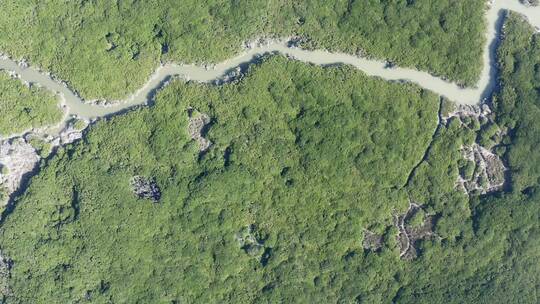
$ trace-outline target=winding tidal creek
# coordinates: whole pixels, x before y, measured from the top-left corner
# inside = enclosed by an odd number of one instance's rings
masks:
[[[111,115],[125,110],[137,105],[144,105],[150,102],[155,91],[162,87],[171,77],[178,77],[199,82],[218,82],[223,79],[236,68],[253,62],[261,56],[271,53],[278,53],[295,60],[318,65],[343,64],[351,65],[369,75],[388,80],[411,82],[445,97],[459,104],[478,104],[490,96],[496,84],[496,50],[506,10],[510,10],[525,15],[532,25],[540,30],[540,7],[530,7],[520,4],[518,0],[492,0],[486,12],[487,28],[485,33],[487,40],[483,53],[483,67],[479,81],[475,88],[464,88],[428,73],[408,68],[387,68],[385,61],[367,59],[352,55],[340,53],[332,53],[321,50],[305,50],[291,45],[291,41],[287,40],[275,41],[264,44],[256,45],[245,50],[241,55],[212,66],[180,65],[169,63],[160,66],[142,87],[125,100],[121,101],[111,102],[107,106],[86,102],[67,86],[60,81],[54,79],[49,75],[34,68],[26,66],[6,57],[0,57],[0,69],[10,71],[18,75],[23,82],[34,83],[57,93],[66,107],[67,114],[74,115],[89,120]]]

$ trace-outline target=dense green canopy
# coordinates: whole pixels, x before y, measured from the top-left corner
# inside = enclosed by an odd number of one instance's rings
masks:
[[[242,81],[218,87],[176,81],[159,93],[154,107],[142,109],[101,122],[92,127],[83,141],[62,150],[44,166],[3,226],[1,243],[5,254],[13,258],[13,293],[22,302],[71,302],[88,296],[99,302],[109,299],[113,302],[222,301],[244,302],[258,299],[297,299],[299,290],[305,300],[350,298],[377,285],[379,280],[367,280],[371,274],[360,275],[356,270],[381,261],[377,256],[364,257],[362,246],[363,230],[369,228],[383,234],[392,223],[392,214],[407,208],[406,194],[402,189],[407,177],[426,149],[437,121],[438,97],[412,85],[394,84],[366,77],[360,72],[347,67],[322,68],[273,56],[258,67],[254,67]],[[214,143],[205,154],[199,154],[198,147],[188,134],[188,108],[210,115],[212,122],[205,136]],[[154,177],[161,190],[161,201],[138,200],[129,183],[133,176]],[[252,256],[241,249],[234,235],[253,225],[259,242],[264,242],[265,256]],[[387,246],[381,254],[394,263],[400,264],[393,246]],[[361,285],[349,285],[360,278],[366,282]],[[393,275],[392,271],[383,273],[385,281]]]
[[[13,259],[8,301],[15,303],[207,303],[217,302],[250,303],[284,302],[361,303],[538,303],[540,243],[539,225],[540,135],[539,107],[540,101],[540,40],[528,24],[512,13],[507,20],[499,52],[500,88],[493,100],[493,112],[485,122],[471,117],[442,119],[453,106],[415,85],[387,82],[366,76],[350,67],[317,67],[274,56],[251,68],[242,80],[219,86],[174,81],[157,94],[155,106],[139,109],[92,125],[82,141],[64,148],[42,164],[42,168],[2,223],[0,241],[3,256]],[[459,172],[471,171],[460,150],[475,143],[490,144],[509,169],[505,187],[493,193],[464,192],[455,186]],[[422,212],[406,221],[417,226],[427,217],[434,217],[433,237],[417,241],[418,258],[408,261],[401,259],[393,218],[404,213],[411,201],[423,205]],[[203,154],[192,133],[190,120],[204,113],[212,119],[200,135],[213,143]],[[133,179],[159,187],[160,200],[156,203],[133,194]],[[365,230],[382,236],[380,250],[364,249]],[[493,140],[496,130],[508,130],[500,142]]]
[[[366,55],[391,60],[405,66],[413,66],[470,85],[474,84],[480,72],[484,25],[483,18],[485,0],[391,1],[367,0],[357,1],[341,0],[337,1],[197,0],[153,0],[149,1],[121,0],[117,1],[99,0],[95,1],[79,0],[66,1],[52,0],[3,0],[0,12],[0,51],[16,57],[24,57],[36,66],[51,71],[61,79],[66,81],[85,98],[121,99],[141,86],[161,61],[186,62],[215,62],[229,58],[240,51],[242,42],[261,37],[284,37],[299,35],[307,40],[305,46],[356,53],[360,51]]]
[[[0,71],[0,111],[1,115],[0,124],[0,137],[7,136],[33,128],[48,126],[53,125],[60,122],[62,118],[62,112],[60,108],[59,101],[54,94],[34,85],[29,87],[23,84],[19,79],[13,78],[4,71]]]

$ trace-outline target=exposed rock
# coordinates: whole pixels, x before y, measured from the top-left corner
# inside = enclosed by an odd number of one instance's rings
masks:
[[[252,256],[260,256],[264,250],[264,246],[263,243],[259,242],[255,236],[255,232],[254,225],[249,226],[244,228],[239,231],[239,232],[235,234],[235,238],[239,245],[241,249],[245,251],[248,254]]]
[[[386,69],[394,69],[396,68],[396,64],[392,61],[387,60],[386,62],[385,60],[384,67]]]
[[[466,118],[473,118],[477,119],[480,123],[484,123],[488,121],[491,113],[491,109],[487,104],[477,105],[467,105],[462,104],[458,105],[457,104],[455,109],[447,114],[443,118],[443,122],[446,123],[450,118],[455,117],[459,118],[463,125]]]
[[[28,62],[26,58],[22,58],[19,62],[20,63],[18,63],[20,67],[24,68],[28,68],[29,66]]]
[[[11,289],[9,285],[9,281],[11,277],[11,271],[12,265],[13,263],[11,259],[5,257],[1,251],[0,252],[0,294],[5,297],[13,295]]]
[[[206,128],[210,122],[210,118],[208,115],[201,113],[192,113],[192,111],[189,111],[188,133],[192,139],[197,141],[199,146],[199,152],[205,152],[212,144],[212,142],[204,137]]]
[[[499,190],[504,186],[506,169],[501,159],[490,150],[498,145],[506,133],[506,130],[499,128],[492,118],[491,110],[487,104],[483,104],[479,106],[473,105],[458,105],[455,110],[445,115],[444,120],[446,122],[452,118],[457,117],[462,125],[474,129],[477,133],[477,142],[461,148],[463,158],[467,161],[466,165],[461,167],[456,182],[456,187],[468,194],[472,192],[477,192],[483,194]]]
[[[294,36],[296,37],[291,37],[287,42],[287,47],[292,48],[299,48],[303,42],[304,43],[305,43],[307,39],[304,37],[298,36]]]
[[[267,37],[257,37],[259,38],[255,38],[248,41],[244,41],[243,45],[246,50],[262,47],[270,45],[277,43],[285,43],[289,41],[290,39],[273,38]]]
[[[471,161],[474,166],[474,170],[470,176],[465,172],[460,172],[457,181],[457,186],[467,193],[471,193],[473,191],[477,191],[483,194],[496,191],[502,188],[505,182],[505,172],[507,169],[500,158],[495,154],[481,146],[475,143],[474,145],[468,146],[462,148],[462,154],[465,159]]]
[[[235,234],[234,238],[238,243],[240,248],[247,254],[259,260],[264,266],[269,258],[270,254],[270,248],[264,247],[264,241],[260,240],[256,235],[255,226],[251,224],[250,226],[242,228],[239,232]]]
[[[244,75],[244,74],[241,67],[237,67],[235,68],[230,70],[225,74],[221,80],[219,80],[219,84],[228,83],[238,80],[240,80]]]
[[[446,114],[442,117],[442,121],[446,124],[453,118],[457,118],[461,124],[463,126],[476,131],[480,130],[490,129],[489,136],[500,139],[505,135],[507,130],[501,128],[494,122],[491,108],[486,103],[481,105],[457,105],[454,110]],[[498,145],[498,141],[493,143]]]
[[[425,216],[420,224],[416,225],[412,224],[410,220],[419,212],[423,211],[421,206],[411,202],[408,210],[402,215],[394,216],[394,223],[398,231],[397,237],[396,237],[400,251],[400,257],[405,260],[413,260],[419,255],[415,244],[420,240],[434,237],[433,228],[434,223],[432,214]]]
[[[383,243],[383,239],[381,235],[372,232],[368,230],[364,230],[363,247],[364,249],[372,251],[379,251],[382,247]]]
[[[159,188],[154,178],[148,178],[140,176],[135,176],[131,179],[130,184],[134,193],[136,194],[139,199],[149,199],[155,203],[159,201],[161,197],[161,193]]]
[[[51,146],[51,151],[58,147],[70,144],[82,138],[84,130],[90,125],[90,121],[72,116],[72,118],[68,120],[66,124],[58,126],[55,131],[53,128],[52,132],[56,135],[51,135],[44,131],[40,131],[36,132],[34,131],[26,133],[22,136],[27,143],[33,144],[37,141],[42,141],[40,142],[46,143]]]
[[[538,0],[520,0],[521,3],[527,6],[538,6],[540,3],[540,1]]]
[[[4,140],[0,140],[0,205],[6,205],[11,195],[18,190],[25,175],[33,171],[42,157],[46,157],[53,152],[56,147],[68,144],[82,138],[84,129],[89,125],[89,121],[74,118],[61,130],[57,136],[46,135],[42,130],[34,130],[12,138]]]
[[[22,138],[16,138],[0,142],[0,165],[2,169],[0,172],[0,186],[4,189],[5,193],[2,204],[5,205],[10,195],[16,191],[17,191],[23,179],[24,175],[34,170],[40,159],[36,150]]]
[[[85,120],[74,118],[68,122],[64,128],[59,132],[59,135],[51,140],[51,144],[54,146],[60,146],[72,143],[82,138],[84,129],[89,125],[89,122]]]
[[[51,139],[50,143],[55,147],[64,145],[72,143],[82,138],[82,131],[78,130],[70,129],[66,129],[62,131],[61,131],[59,135],[58,136]]]

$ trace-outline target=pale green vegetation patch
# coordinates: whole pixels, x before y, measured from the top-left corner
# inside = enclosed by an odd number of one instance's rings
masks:
[[[4,0],[0,12],[0,50],[17,58],[24,57],[36,66],[52,72],[87,99],[100,98],[121,99],[141,86],[162,60],[184,63],[221,61],[238,53],[244,41],[262,37],[284,37],[297,35],[303,38],[305,47],[357,53],[382,59],[388,59],[402,66],[412,66],[472,86],[480,75],[484,25],[485,0],[391,1],[366,0],[362,1],[339,0],[295,1],[239,0],[135,1],[130,0],[110,1]]]
[[[61,121],[63,115],[60,107],[58,98],[52,93],[40,87],[34,85],[28,86],[22,83],[19,79],[13,78],[6,72],[0,70],[0,111],[1,115],[0,124],[0,136],[8,136],[12,134],[22,132],[31,128],[42,127],[55,124]]]

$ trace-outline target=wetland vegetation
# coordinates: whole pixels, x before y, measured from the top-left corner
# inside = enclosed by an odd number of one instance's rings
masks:
[[[218,86],[175,80],[157,93],[155,104],[99,121],[86,129],[82,140],[65,146],[41,162],[41,169],[15,201],[15,208],[6,213],[0,229],[0,287],[7,303],[190,303],[205,302],[264,303],[268,302],[437,303],[537,303],[540,237],[539,207],[540,153],[537,148],[540,137],[540,37],[520,16],[511,13],[506,20],[498,53],[499,86],[488,111],[459,107],[415,85],[373,79],[348,66],[319,67],[276,56],[267,57],[237,80]],[[480,147],[504,163],[504,185],[487,189],[479,177],[476,187],[460,188],[459,177],[479,176],[480,164],[463,153],[471,147]]]
[[[32,128],[44,127],[54,125],[60,122],[63,116],[59,99],[53,93],[34,85],[29,86],[24,84],[18,79],[11,76],[6,72],[0,70],[0,111],[1,115],[0,124],[0,137],[10,136],[10,135],[26,131]]]
[[[436,125],[439,97],[415,86],[391,83],[368,77],[350,67],[321,68],[274,56],[250,70],[243,80],[220,87],[175,81],[158,94],[155,105],[99,122],[90,128],[83,141],[66,147],[44,165],[3,225],[1,243],[5,254],[13,258],[13,293],[20,302],[81,301],[87,297],[97,302],[246,301],[292,299],[302,290],[304,301],[356,297],[355,293],[373,288],[376,280],[364,286],[348,286],[351,280],[357,280],[356,269],[367,266],[376,255],[365,258],[362,247],[363,228],[368,227],[378,233],[389,233],[393,213],[408,207],[406,193],[400,189],[411,170],[424,153]],[[133,176],[150,176],[161,190],[159,201],[141,199],[132,192]],[[194,110],[209,116],[211,122],[200,132],[213,144],[205,151],[200,151],[199,141],[190,134],[190,116]],[[333,291],[325,287],[346,267],[345,260],[353,267],[336,284]],[[399,265],[399,259],[392,246],[386,246],[380,253]],[[33,221],[22,224],[29,215]],[[241,233],[241,243],[234,236]]]
[[[387,59],[402,66],[416,67],[467,85],[474,85],[480,75],[484,25],[485,0],[395,1],[282,1],[244,0],[166,1],[61,1],[5,0],[0,13],[0,50],[16,58],[25,58],[32,64],[51,72],[66,82],[86,99],[102,98],[121,99],[141,86],[161,62],[218,62],[238,53],[244,41],[262,37],[283,37],[299,35],[305,47],[321,48]]]

